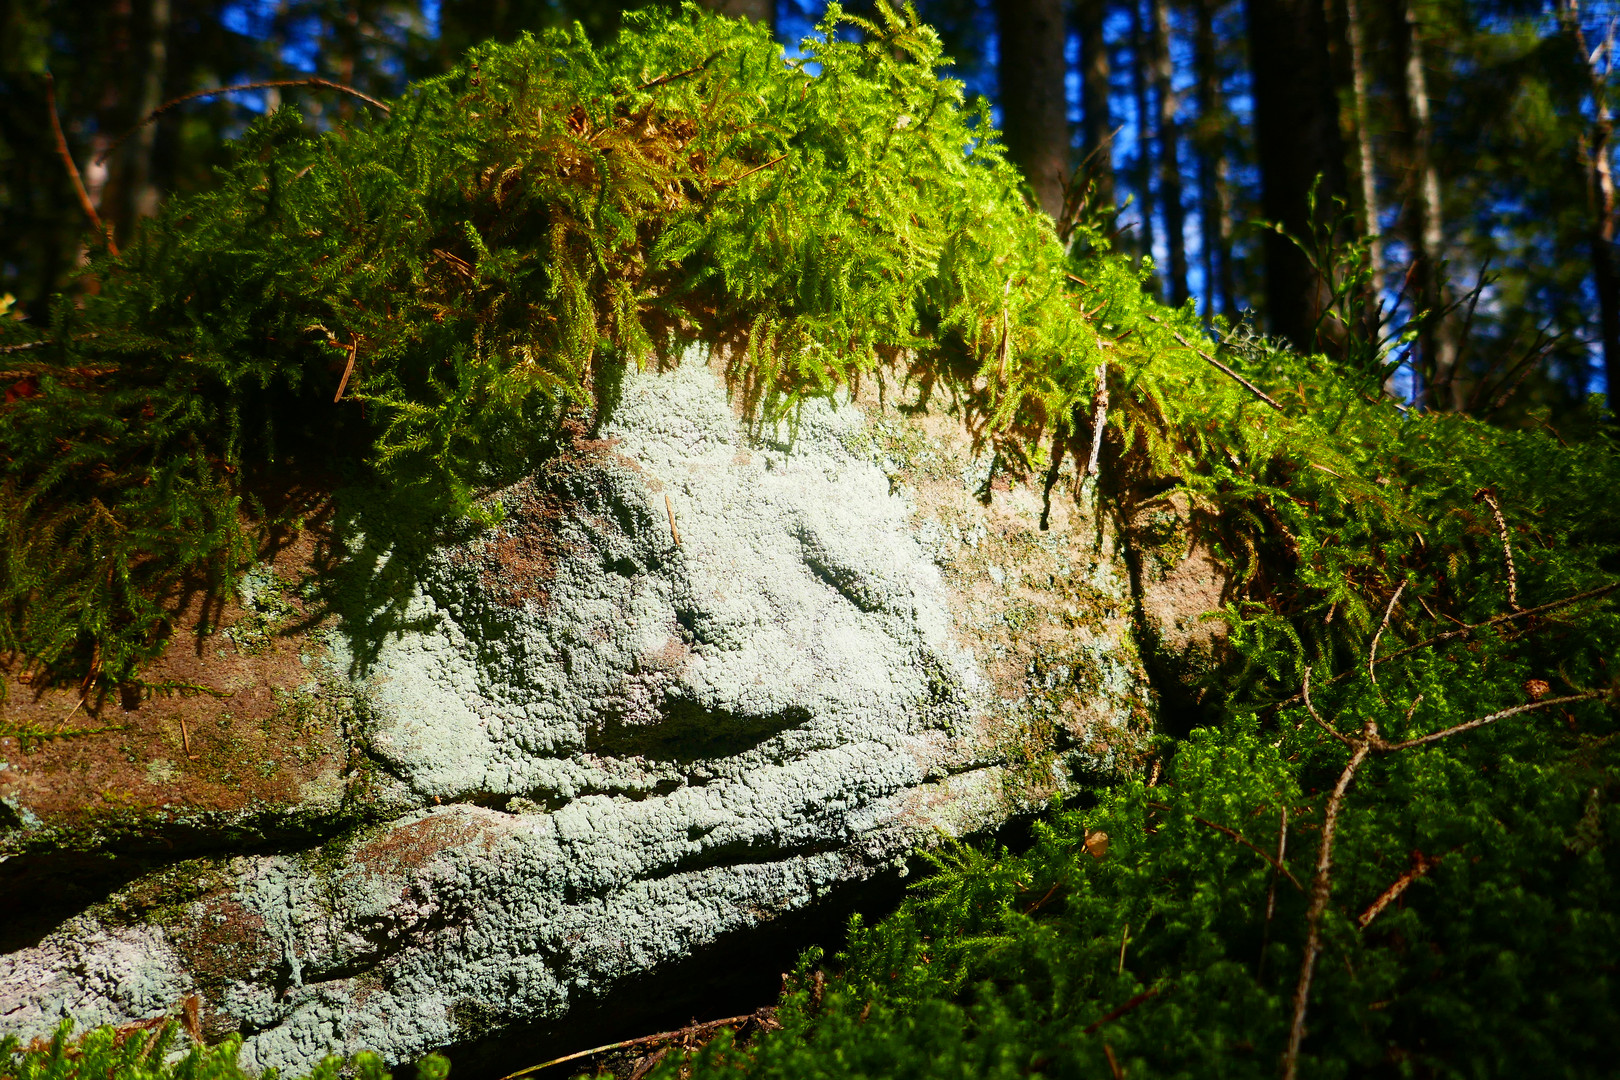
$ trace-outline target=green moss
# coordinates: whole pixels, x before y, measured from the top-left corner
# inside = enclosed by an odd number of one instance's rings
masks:
[[[72,1021],[64,1021],[50,1040],[24,1048],[13,1034],[0,1039],[0,1080],[204,1080],[255,1080],[238,1062],[241,1039],[233,1034],[216,1046],[194,1045],[182,1052],[177,1038],[181,1021],[171,1020],[155,1027],[147,1023],[94,1029],[74,1038]],[[348,1059],[332,1056],[325,1059],[310,1072],[309,1080],[391,1080],[380,1057],[364,1051]],[[415,1080],[447,1080],[450,1063],[437,1055],[429,1055],[415,1065]],[[276,1080],[275,1070],[271,1070],[258,1080]]]
[[[317,138],[287,109],[253,126],[217,190],[174,205],[117,258],[104,254],[92,266],[102,286],[82,304],[58,303],[49,329],[0,320],[4,344],[29,344],[41,393],[0,408],[0,645],[57,674],[123,678],[161,646],[188,589],[221,595],[249,553],[252,522],[264,522],[245,480],[304,463],[339,482],[383,492],[395,512],[489,520],[480,492],[533,470],[572,411],[610,391],[620,364],[663,362],[692,340],[734,340],[729,382],[760,424],[791,416],[801,400],[890,371],[938,406],[957,409],[985,454],[1017,478],[1084,436],[1098,361],[1119,381],[1109,425],[1140,469],[1198,477],[1197,456],[1218,445],[1247,460],[1294,454],[1241,390],[1173,342],[1172,327],[1198,337],[1192,312],[1153,312],[1138,270],[1086,230],[1072,261],[1005,161],[985,103],[965,101],[961,85],[937,74],[944,60],[934,31],[880,5],[876,23],[847,19],[834,5],[804,60],[785,60],[765,29],[699,12],[632,14],[623,35],[602,49],[569,32],[477,48],[455,72],[411,87],[386,116]],[[392,602],[381,553],[347,553],[375,564],[368,612]],[[1103,350],[1098,326],[1131,328],[1129,342]]]

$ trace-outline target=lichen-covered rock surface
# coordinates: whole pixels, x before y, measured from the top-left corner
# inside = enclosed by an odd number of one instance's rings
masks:
[[[241,1032],[248,1065],[303,1071],[328,1052],[373,1048],[393,1060],[567,1015],[622,983],[870,877],[938,838],[982,831],[1127,762],[1148,722],[1148,690],[1132,634],[1137,603],[1111,529],[1072,475],[1013,477],[990,454],[975,454],[959,419],[900,384],[806,404],[794,422],[757,432],[740,418],[705,353],[666,370],[626,373],[615,409],[527,481],[499,493],[501,521],[421,560],[385,634],[355,634],[354,623],[300,616],[331,561],[268,562],[206,647],[187,642],[190,683],[240,690],[241,698],[137,696],[92,718],[106,732],[0,751],[1,877],[16,886],[48,873],[54,860],[143,851],[145,871],[8,939],[0,964],[0,1030],[38,1036],[72,1014],[81,1024],[142,1018],[198,993],[207,1035]],[[328,543],[347,558],[387,562],[381,542],[353,533]],[[275,620],[263,595],[277,581],[291,599]],[[12,709],[62,707],[48,694]]]

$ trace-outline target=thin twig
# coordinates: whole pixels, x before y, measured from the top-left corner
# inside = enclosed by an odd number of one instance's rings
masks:
[[[348,381],[354,368],[357,352],[358,340],[351,334],[351,341],[346,347],[348,354],[348,358],[335,395],[333,400],[336,404],[341,400]]]
[[[1304,892],[1304,886],[1282,861],[1280,855],[1276,858],[1249,841],[1235,830],[1195,815],[1193,820],[1226,835],[1238,843],[1252,850],[1268,863],[1276,871],[1286,877],[1297,888]],[[1268,919],[1270,914],[1270,905],[1268,901]],[[1280,841],[1279,850],[1284,850]],[[1286,824],[1286,810],[1284,810],[1285,819]]]
[[[1240,384],[1252,394],[1279,412],[1285,412],[1282,406],[1257,386],[1207,352],[1190,343],[1177,332],[1171,328],[1171,335],[1179,343],[1190,350]],[[1169,326],[1162,320],[1148,312],[1142,312],[1143,317],[1156,324],[1163,326]],[[1085,284],[1073,275],[1066,275],[1072,280]]]
[[[727,50],[721,49],[713,52],[700,63],[687,69],[655,78],[638,86],[636,91],[645,91],[680,79],[702,71]]]
[[[1382,664],[1404,657],[1422,649],[1522,619],[1532,617],[1588,600],[1599,598],[1620,589],[1620,581],[1569,596],[1535,607],[1493,617],[1480,623],[1462,625],[1458,629],[1439,634],[1379,658],[1376,663]],[[1268,706],[1274,709],[1287,707],[1301,702],[1307,696],[1303,691]],[[1355,671],[1347,670],[1320,684],[1324,686],[1333,685],[1351,676]]]
[[[721,1027],[744,1023],[757,1017],[758,1013],[750,1013],[724,1019],[689,1025],[683,1028],[608,1044],[566,1055],[507,1075],[500,1080],[516,1080],[553,1066],[612,1051],[661,1042],[681,1037],[703,1033]]]
[[[96,160],[97,165],[103,164],[135,132],[153,122],[171,109],[192,100],[229,93],[272,88],[315,88],[336,90],[350,95],[381,111],[385,115],[391,115],[391,109],[381,102],[352,87],[322,78],[313,77],[293,80],[270,80],[198,90],[175,98],[159,106],[138,123],[118,137]]]
[[[1406,586],[1406,582],[1403,580],[1389,601],[1381,623],[1374,635],[1369,648],[1367,669],[1372,683],[1376,688],[1377,682],[1374,667],[1376,663],[1377,648],[1382,635],[1387,628],[1396,605]]]
[[[1275,906],[1277,874],[1273,874],[1268,884],[1267,900],[1260,955],[1257,965],[1257,978],[1263,973],[1269,938],[1270,923],[1274,914]],[[1280,868],[1285,866],[1287,831],[1287,805],[1281,807],[1277,854],[1275,858],[1275,865]]]
[[[681,546],[681,538],[676,523],[675,517],[669,496],[666,494],[664,498],[671,533],[674,544],[677,546]]]
[[[53,75],[48,72],[44,75],[49,115],[58,154],[64,163],[79,200],[82,209],[96,233],[104,238],[109,252],[116,259],[119,254],[111,229],[104,225],[89,195],[67,143],[57,110]]]
[[[1159,994],[1162,987],[1153,987],[1134,996],[1121,1005],[1083,1029],[1084,1035],[1093,1033],[1105,1024],[1117,1019],[1138,1007]]]
[[[722,180],[715,184],[711,190],[718,190],[736,183],[747,177],[772,166],[785,159],[789,155],[785,152],[775,158],[754,167],[736,176]]]
[[[1412,866],[1398,877],[1357,919],[1358,929],[1364,930],[1386,907],[1397,899],[1414,883],[1439,865],[1443,856],[1427,856],[1418,851],[1413,851]]]
[[[1351,739],[1331,726],[1320,716],[1310,698],[1310,684],[1311,666],[1307,665],[1304,669],[1303,676],[1303,686],[1301,695],[1311,718],[1329,734],[1342,743],[1348,746],[1353,744]]]
[[[1546,708],[1612,696],[1612,692],[1607,690],[1595,690],[1516,706],[1431,734],[1395,743],[1379,741],[1375,748],[1382,752],[1394,752],[1439,741],[1461,733],[1482,727],[1501,719]]]
[[[1370,741],[1365,738],[1355,741],[1352,754],[1327,803],[1316,869],[1312,879],[1311,900],[1307,915],[1307,935],[1300,973],[1293,1000],[1293,1014],[1288,1044],[1283,1060],[1283,1080],[1296,1080],[1298,1073],[1298,1057],[1305,1031],[1305,1021],[1310,989],[1318,956],[1321,950],[1320,923],[1330,898],[1331,884],[1332,847],[1344,796],[1357,771],[1371,751]],[[1366,733],[1370,736],[1376,729],[1369,720]]]
[[[1096,383],[1092,441],[1084,477],[1093,477],[1097,475],[1103,434],[1106,422],[1109,399],[1106,374],[1108,365],[1104,362],[1098,364],[1096,370]]]
[[[1520,610],[1517,598],[1517,578],[1507,524],[1497,501],[1489,489],[1481,489],[1476,494],[1491,507],[1502,545],[1507,572],[1507,584],[1510,607],[1515,611]]]

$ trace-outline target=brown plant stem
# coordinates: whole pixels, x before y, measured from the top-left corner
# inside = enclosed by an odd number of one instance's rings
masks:
[[[1387,888],[1382,892],[1357,920],[1358,929],[1364,930],[1386,907],[1400,897],[1405,890],[1440,864],[1443,856],[1427,856],[1419,852],[1414,852],[1412,866],[1404,872]]]
[[[391,109],[381,102],[352,87],[322,78],[313,77],[293,80],[269,80],[197,90],[169,100],[152,111],[142,120],[119,136],[96,160],[97,165],[105,162],[131,135],[160,118],[167,111],[189,101],[228,93],[261,89],[298,88],[329,89],[350,95],[381,111],[385,115],[391,115]]]
[[[1518,610],[1512,613],[1493,617],[1476,624],[1466,624],[1457,629],[1434,636],[1377,659],[1378,664],[1387,663],[1428,647],[1467,636],[1481,630],[1489,629],[1522,619],[1543,614],[1584,601],[1604,597],[1620,588],[1620,581],[1578,593],[1532,608]],[[1302,692],[1276,702],[1267,708],[1279,709],[1305,701],[1306,694]],[[1331,686],[1351,676],[1356,671],[1348,670],[1325,681],[1322,686]]]
[[[566,1055],[507,1075],[500,1080],[515,1080],[554,1066],[617,1050],[669,1041],[682,1037],[705,1033],[724,1026],[738,1025],[761,1018],[759,1013],[749,1013],[717,1020],[692,1024],[682,1028],[604,1045]]]
[[[1250,849],[1271,865],[1274,870],[1285,877],[1298,889],[1305,891],[1303,885],[1281,860],[1281,856],[1275,858],[1270,854],[1248,840],[1235,830],[1195,815],[1193,820],[1226,835],[1241,845]],[[1279,851],[1284,850],[1283,842],[1279,842]],[[1271,905],[1268,900],[1268,919]],[[1286,810],[1284,810],[1284,819],[1286,822]]]
[[[48,111],[58,154],[65,166],[83,211],[96,233],[104,238],[109,253],[116,258],[119,254],[112,232],[102,221],[89,195],[67,143],[57,110],[53,76],[47,71],[45,78]]]
[[[1316,868],[1312,879],[1307,917],[1307,935],[1300,973],[1293,1000],[1293,1013],[1288,1044],[1283,1061],[1283,1080],[1296,1080],[1298,1073],[1298,1057],[1305,1030],[1305,1021],[1311,983],[1320,949],[1320,923],[1330,897],[1333,842],[1345,794],[1357,771],[1371,752],[1371,744],[1366,738],[1356,742],[1351,756],[1328,800]],[[1377,731],[1373,721],[1369,720],[1365,731],[1370,735]]]

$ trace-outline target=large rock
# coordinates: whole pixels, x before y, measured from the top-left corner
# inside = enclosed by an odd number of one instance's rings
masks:
[[[242,1033],[249,1066],[304,1070],[326,1053],[369,1047],[396,1061],[522,1023],[559,1018],[625,981],[791,912],[899,862],[917,846],[985,829],[1129,761],[1147,724],[1149,693],[1131,631],[1138,604],[1105,518],[1066,469],[1053,487],[1005,476],[992,456],[973,454],[958,419],[926,410],[891,380],[879,401],[812,400],[790,424],[750,434],[713,369],[695,354],[669,372],[627,375],[611,418],[574,438],[538,475],[501,493],[502,523],[412,562],[376,535],[334,534],[328,546],[403,586],[377,601],[376,620],[298,621],[336,569],[316,557],[301,563],[312,582],[289,586],[286,554],[251,577],[226,650],[187,652],[182,681],[240,689],[240,696],[126,699],[123,729],[21,750],[15,738],[0,741],[0,840],[13,886],[49,879],[55,860],[138,853],[139,875],[107,876],[104,894],[56,908],[0,955],[0,1030],[43,1035],[66,1014],[88,1023],[138,1019],[199,993],[207,1034]],[[108,785],[124,793],[114,823],[103,806]],[[79,726],[119,720],[113,705]]]

